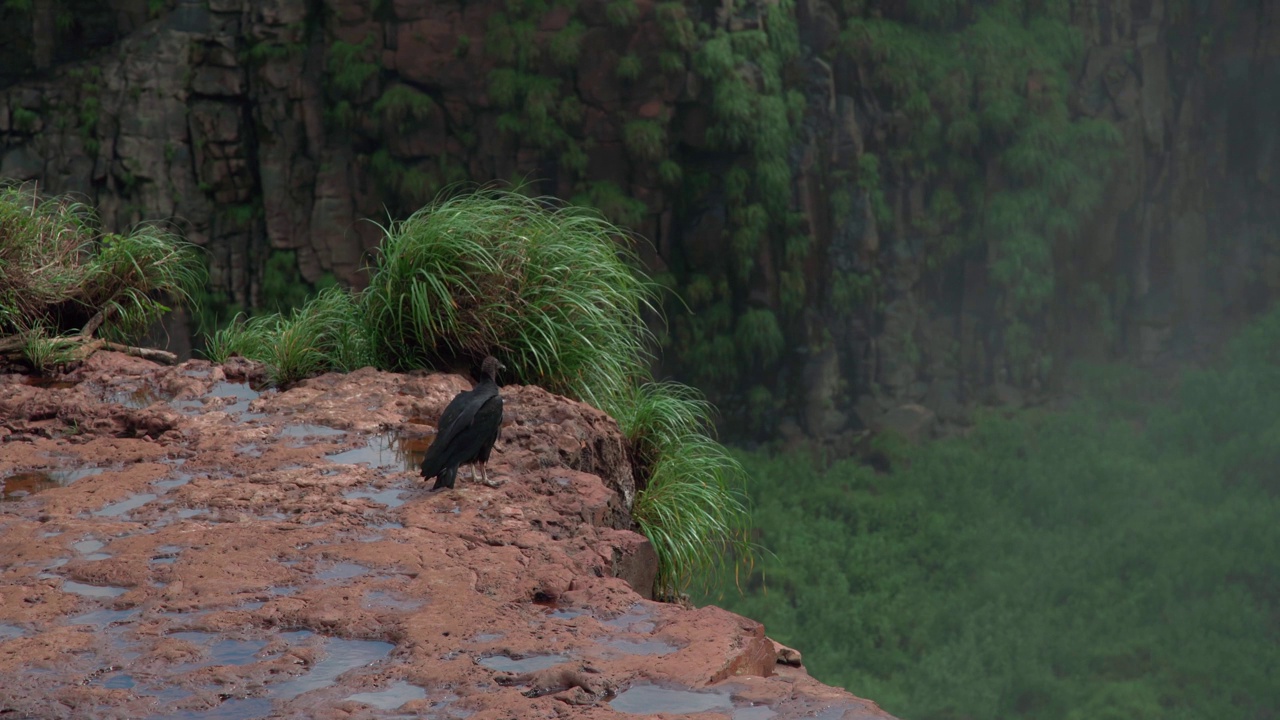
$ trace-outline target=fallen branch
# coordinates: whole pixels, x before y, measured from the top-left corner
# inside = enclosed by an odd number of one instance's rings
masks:
[[[173,353],[167,351],[151,348],[129,346],[107,341],[103,341],[105,349],[128,354],[162,364],[173,365],[178,364],[178,357]]]
[[[149,360],[160,364],[175,365],[178,361],[177,356],[170,352],[153,348],[137,347],[104,340],[82,334],[48,338],[74,354],[74,359],[82,361],[99,350],[110,350]],[[21,334],[0,338],[0,355],[19,360],[23,359],[26,340]]]

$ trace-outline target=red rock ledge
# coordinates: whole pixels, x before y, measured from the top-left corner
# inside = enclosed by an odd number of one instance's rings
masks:
[[[430,494],[413,468],[446,401],[470,383],[454,375],[402,375],[368,370],[313,379],[285,392],[254,393],[243,381],[255,368],[244,362],[215,366],[199,360],[168,368],[114,353],[99,353],[58,383],[39,386],[21,375],[0,376],[0,620],[0,710],[15,717],[58,718],[231,717],[356,718],[420,716],[448,718],[633,717],[668,714],[704,718],[890,718],[874,704],[807,676],[794,652],[771,643],[760,624],[715,607],[691,609],[649,600],[656,560],[646,539],[629,529],[634,488],[616,424],[602,412],[533,387],[505,386],[506,426],[489,467],[496,489],[471,481],[464,469],[454,490]]]

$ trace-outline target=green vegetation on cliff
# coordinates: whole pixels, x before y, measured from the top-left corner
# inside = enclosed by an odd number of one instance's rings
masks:
[[[1267,717],[1280,709],[1280,626],[1280,503],[1276,492],[1280,450],[1280,310],[1243,332],[1218,368],[1186,373],[1176,387],[1129,367],[1079,368],[1080,395],[1067,410],[990,413],[969,434],[914,448],[887,446],[896,467],[886,474],[847,460],[823,469],[804,456],[752,454],[741,457],[752,476],[752,497],[761,544],[777,554],[763,558],[742,596],[731,586],[709,600],[764,622],[771,637],[800,649],[814,676],[874,700],[899,717],[927,720],[965,718],[1166,719]]]
[[[1002,291],[998,311],[1005,331],[1003,344],[1015,375],[1022,379],[1044,370],[1047,348],[1034,346],[1030,336],[1044,329],[1055,290],[1055,252],[1069,243],[1102,197],[1119,140],[1118,130],[1107,121],[1075,116],[1069,102],[1084,46],[1080,33],[1070,24],[1071,3],[1061,1],[999,0],[995,2],[912,3],[891,18],[865,8],[848,19],[842,45],[867,70],[881,106],[896,116],[880,149],[882,160],[867,168],[859,184],[870,191],[880,224],[892,220],[883,201],[875,199],[879,178],[924,189],[923,211],[908,218],[910,226],[895,228],[922,239],[926,267],[937,268],[968,248],[981,248],[993,280]]]

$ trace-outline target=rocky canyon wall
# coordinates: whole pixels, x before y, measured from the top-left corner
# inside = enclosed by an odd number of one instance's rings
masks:
[[[1091,0],[1058,12],[1082,44],[1061,76],[1034,64],[1011,80],[1025,116],[1063,111],[1053,128],[1109,128],[1106,163],[1018,173],[1017,141],[1054,157],[1085,156],[1094,135],[1030,137],[983,110],[966,146],[967,116],[949,112],[943,86],[962,71],[887,44],[908,28],[928,44],[956,27],[980,28],[991,18],[970,7],[943,18],[912,16],[908,3],[807,0],[772,2],[429,2],[425,0],[196,0],[95,3],[33,0],[29,9],[4,9],[5,57],[0,94],[0,175],[86,195],[112,228],[165,219],[209,250],[213,293],[246,306],[258,305],[281,256],[304,281],[328,275],[357,286],[381,231],[371,222],[405,216],[454,181],[531,180],[533,190],[594,206],[643,237],[643,260],[689,304],[670,303],[667,369],[708,389],[740,433],[809,435],[842,444],[865,426],[925,432],[937,421],[960,422],[974,401],[1019,402],[1053,390],[1068,359],[1124,357],[1150,363],[1205,355],[1228,331],[1272,301],[1280,284],[1280,152],[1280,7],[1263,0]],[[1052,189],[1038,245],[1015,246],[992,209],[1019,190],[1023,174]],[[996,80],[979,62],[966,71],[956,104],[978,106]],[[936,122],[911,123],[917,95]],[[1045,44],[1032,17],[1028,47]],[[1057,202],[1075,214],[1054,225]],[[947,141],[919,151],[930,132]],[[1076,193],[1095,176],[1100,192]],[[948,171],[958,155],[972,170]]]

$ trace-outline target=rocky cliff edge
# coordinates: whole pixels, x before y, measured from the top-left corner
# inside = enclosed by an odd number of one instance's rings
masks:
[[[531,387],[506,386],[506,421],[489,473],[501,485],[490,488],[461,474],[457,489],[430,494],[414,468],[444,404],[470,382],[456,375],[401,375],[370,370],[321,376],[284,392],[251,390],[252,366],[194,361],[168,368],[119,354],[100,353],[57,382],[0,374],[0,677],[0,709],[24,718],[236,717],[362,718],[404,716],[451,718],[630,717],[668,713],[710,718],[890,718],[874,704],[813,680],[799,665],[797,654],[769,640],[761,624],[715,607],[692,609],[650,600],[656,558],[647,540],[630,529],[631,473],[615,422],[595,409]]]

